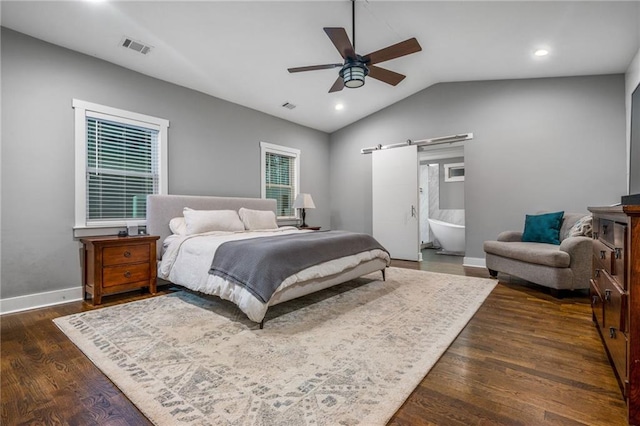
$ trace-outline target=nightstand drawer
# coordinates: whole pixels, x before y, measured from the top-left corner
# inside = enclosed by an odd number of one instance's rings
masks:
[[[118,246],[106,247],[103,250],[103,266],[120,265],[127,263],[148,262],[150,254],[149,251],[149,243],[145,244],[140,244],[134,245],[130,244]]]
[[[103,287],[109,287],[142,281],[149,280],[150,276],[150,263],[143,263],[139,264],[109,267],[103,269]]]

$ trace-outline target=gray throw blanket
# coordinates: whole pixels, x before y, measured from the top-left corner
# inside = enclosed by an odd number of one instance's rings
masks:
[[[217,248],[209,273],[226,279],[245,288],[264,303],[268,302],[275,291],[286,278],[309,267],[338,258],[376,249],[386,251],[371,235],[342,231],[318,231],[307,233],[282,235],[269,237],[261,237],[223,243]]]

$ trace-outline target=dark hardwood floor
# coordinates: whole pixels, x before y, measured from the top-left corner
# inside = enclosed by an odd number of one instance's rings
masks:
[[[390,421],[393,425],[626,425],[626,409],[617,383],[592,320],[587,293],[568,294],[562,299],[554,299],[545,289],[501,276],[500,282],[470,322]],[[85,303],[73,302],[69,304],[1,316],[1,402],[0,425],[145,425],[150,423],[128,400],[53,324],[51,319],[94,308]],[[462,267],[462,258],[437,255],[428,249],[422,263],[394,261],[393,266],[444,273],[483,277],[488,277],[486,270]],[[105,298],[105,306],[136,300],[150,295],[135,292]],[[161,293],[172,292],[171,288],[161,287]]]

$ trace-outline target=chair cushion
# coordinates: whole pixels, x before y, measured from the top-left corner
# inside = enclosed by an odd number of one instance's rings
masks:
[[[514,242],[484,241],[484,252],[507,258],[516,259],[525,262],[560,268],[567,268],[570,264],[570,254],[559,250],[559,246],[554,244],[523,242]]]

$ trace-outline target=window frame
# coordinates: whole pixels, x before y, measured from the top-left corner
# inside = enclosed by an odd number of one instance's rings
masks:
[[[134,221],[127,220],[92,221],[88,225],[87,220],[87,139],[87,126],[86,121],[87,117],[104,118],[118,123],[129,124],[141,127],[151,128],[158,131],[158,169],[159,181],[158,194],[166,194],[168,189],[168,162],[167,158],[168,146],[168,135],[169,121],[164,119],[93,103],[73,98],[72,105],[74,109],[75,129],[75,221],[74,230],[102,230],[109,233],[115,228],[122,228],[129,224],[141,226],[146,226],[146,218]]]
[[[266,155],[269,153],[294,158],[294,171],[295,175],[294,180],[294,192],[292,201],[292,205],[299,193],[300,185],[300,165],[301,151],[297,149],[265,142],[260,142],[261,154],[261,198],[266,199]],[[294,209],[294,216],[277,216],[277,220],[299,220],[299,209]]]

